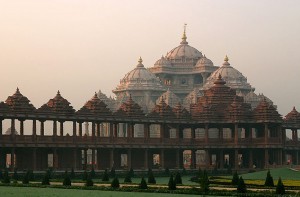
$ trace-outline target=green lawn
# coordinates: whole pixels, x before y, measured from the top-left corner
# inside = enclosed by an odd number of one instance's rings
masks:
[[[1,186],[0,189],[0,196],[11,197],[69,197],[67,196],[74,197],[79,197],[83,196],[90,197],[99,197],[97,196],[106,197],[152,197],[156,196],[163,197],[182,197],[187,195],[172,194],[155,193],[129,192],[121,192],[107,191],[91,190],[69,189],[44,188],[22,187],[13,187]],[[195,197],[198,195],[188,195],[190,197]]]
[[[274,180],[276,180],[280,177],[284,180],[300,180],[300,173],[299,171],[295,171],[288,168],[280,168],[276,169],[270,169],[270,172]],[[267,170],[264,171],[254,172],[253,173],[241,174],[243,178],[243,179],[254,180],[263,180],[265,179],[267,174]]]

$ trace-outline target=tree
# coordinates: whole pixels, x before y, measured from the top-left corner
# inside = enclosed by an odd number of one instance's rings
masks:
[[[116,168],[112,167],[110,172],[110,176],[113,178],[116,176],[115,169]]]
[[[267,175],[265,180],[265,184],[263,185],[267,186],[274,187],[274,183],[273,178],[270,173],[270,170],[268,170]]]
[[[175,177],[174,181],[176,185],[178,184],[182,184],[182,180],[180,172],[177,172]]]
[[[67,171],[65,171],[64,179],[63,182],[63,186],[71,186],[71,181],[70,176],[69,176]]]
[[[94,184],[90,173],[87,177],[86,181],[85,186],[90,187],[94,185],[92,184]]]
[[[87,180],[88,176],[88,174],[86,170],[83,172],[83,175],[82,180],[85,181]]]
[[[139,186],[140,189],[148,189],[147,183],[146,182],[144,178],[145,177],[142,177],[141,182]]]
[[[50,170],[47,170],[42,180],[42,185],[50,185],[50,182],[51,174]]]
[[[283,195],[285,194],[285,187],[281,179],[281,178],[280,176],[276,187],[276,194]]]
[[[29,184],[29,172],[30,174],[29,169],[24,175],[22,181],[23,184]]]
[[[108,182],[109,181],[109,177],[107,169],[105,169],[105,171],[103,175],[102,180],[104,182]]]
[[[75,178],[75,172],[73,167],[72,166],[70,178],[73,179]]]
[[[204,170],[203,173],[200,183],[200,188],[202,192],[207,193],[209,190],[209,180],[206,170]]]
[[[156,181],[152,171],[151,168],[149,168],[148,173],[148,183],[152,184],[156,184]]]
[[[174,182],[173,175],[171,175],[169,179],[168,185],[168,189],[171,190],[176,190],[176,183]]]
[[[237,171],[235,171],[232,178],[232,182],[231,180],[232,185],[236,185],[237,186],[239,181],[239,177]]]
[[[237,192],[240,193],[246,193],[246,186],[242,177],[242,175],[239,179],[237,187]]]
[[[111,185],[112,188],[119,188],[120,186],[119,181],[117,177],[115,177],[112,182]]]
[[[10,179],[9,174],[7,169],[5,169],[3,176],[2,183],[10,184],[8,183],[10,183]]]
[[[130,170],[126,175],[124,181],[124,183],[132,183]]]

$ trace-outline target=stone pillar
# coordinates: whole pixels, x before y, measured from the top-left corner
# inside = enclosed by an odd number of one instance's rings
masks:
[[[100,126],[101,124],[100,123],[96,123],[96,128],[97,126],[96,131],[96,136],[99,137],[100,137]]]
[[[179,170],[180,166],[180,165],[179,161],[180,163],[180,157],[179,153],[180,155],[179,151],[180,153],[179,149],[176,149],[176,168],[178,168]]]
[[[14,136],[15,136],[15,119],[11,119],[11,135]]]
[[[195,127],[191,127],[191,139],[194,140],[195,138]]]
[[[118,123],[114,123],[113,131],[114,135],[113,137],[117,138],[118,136]]]
[[[24,134],[24,120],[20,120],[20,135],[23,136]]]
[[[0,136],[2,135],[3,129],[3,125],[2,127],[3,122],[2,124],[3,120],[4,119],[0,119]]]
[[[40,120],[40,135],[43,136],[44,136],[44,121],[42,120]]]
[[[127,151],[127,162],[128,168],[129,170],[132,166],[132,151],[133,150],[129,149]]]
[[[113,138],[114,136],[114,132],[113,134],[114,130],[114,124],[112,123],[110,123],[110,133],[109,134],[110,138]]]
[[[88,162],[87,159],[87,149],[84,149],[84,168],[86,171]]]
[[[53,165],[54,169],[58,169],[58,157],[57,150],[55,147],[53,150]]]
[[[130,138],[128,139],[133,138],[133,123],[127,123],[128,125],[128,136],[126,137]]]
[[[11,148],[11,170],[13,170],[15,166],[15,148]]]
[[[92,167],[95,168],[95,149],[92,149]]]
[[[75,147],[73,150],[73,169],[76,170],[78,168],[77,163],[77,150]]]
[[[56,138],[57,134],[57,122],[55,119],[53,122],[53,136],[55,136]]]
[[[37,170],[37,165],[36,156],[37,156],[36,152],[36,148],[33,148],[32,153],[32,162],[33,166],[32,167],[33,171]]]
[[[222,140],[223,138],[223,128],[221,126],[219,129],[219,139]]]
[[[114,150],[112,149],[110,149],[110,159],[109,157],[110,161],[110,166],[111,168],[114,167]]]
[[[234,169],[238,169],[239,165],[238,167],[238,149],[235,149],[234,152]]]
[[[266,122],[264,125],[264,133],[265,143],[268,143],[268,125]]]
[[[283,158],[282,160],[283,154],[283,152],[280,148],[278,152],[279,153],[278,158],[279,156],[279,163],[277,164],[282,165],[283,165]]]
[[[180,125],[178,125],[180,124],[176,125],[176,138],[179,139],[180,139]]]
[[[165,132],[165,126],[162,122],[162,124],[160,124],[160,137],[161,141],[163,141]]]
[[[150,127],[149,129],[150,124],[148,123],[144,123],[144,137],[147,141],[149,139],[150,135]]]
[[[82,137],[82,122],[78,122],[79,124],[79,136]]]
[[[206,150],[205,151],[205,158],[206,164],[206,168],[209,168],[210,166],[210,154],[208,149]]]
[[[92,122],[92,136],[94,139],[95,135],[95,128],[96,130],[95,126],[95,122]]]
[[[268,168],[269,164],[269,156],[268,149],[266,149],[264,150],[265,154],[264,152],[265,159],[264,157],[265,163],[265,168]]]
[[[251,149],[249,149],[249,168],[252,169],[253,167],[253,150]]]
[[[36,134],[36,120],[33,120],[33,132],[32,134],[35,138]]]
[[[295,131],[295,141],[298,142],[298,133],[296,128]]]
[[[235,144],[238,144],[238,125],[236,122],[234,125],[234,140]]]
[[[73,121],[73,137],[76,137],[77,128],[76,121]]]
[[[205,143],[207,144],[209,141],[209,136],[208,131],[209,129],[208,124],[205,124]]]
[[[223,169],[224,167],[224,153],[222,148],[220,151],[219,157],[221,158],[219,158],[220,162],[220,169]]]
[[[160,154],[160,164],[162,168],[166,167],[164,165],[164,149],[161,149]]]
[[[64,136],[64,132],[63,121],[61,121],[60,124],[60,136]]]
[[[196,165],[196,157],[195,150],[191,150],[191,164],[190,168],[193,169],[195,169]]]
[[[148,159],[148,149],[145,149],[144,154],[144,168],[147,169],[148,169],[148,162],[149,164]]]

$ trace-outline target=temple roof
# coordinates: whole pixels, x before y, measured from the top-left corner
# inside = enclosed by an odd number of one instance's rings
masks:
[[[104,102],[105,101],[100,100],[96,92],[95,92],[94,96],[88,101],[85,104],[81,109],[76,112],[77,115],[83,115],[99,117],[110,117],[112,116],[112,112],[111,111]]]
[[[0,113],[9,113],[10,112],[10,108],[9,107],[6,103],[2,102],[0,102]]]
[[[148,114],[149,117],[156,118],[166,118],[164,119],[171,118],[169,119],[175,118],[175,115],[172,109],[169,105],[167,105],[163,97],[162,96],[160,102],[156,105],[155,106],[153,110]]]
[[[297,111],[295,107],[294,106],[291,112],[290,112],[286,115],[284,120],[286,121],[284,122],[296,124],[300,124],[300,113]]]
[[[19,90],[19,88],[17,88],[16,92],[11,96],[8,97],[5,102],[7,106],[9,106],[11,112],[18,113],[32,113],[35,111],[35,107],[31,104],[29,99],[21,94]],[[5,108],[3,104],[2,106]]]
[[[38,113],[45,114],[53,113],[56,115],[73,115],[75,111],[71,105],[70,107],[70,102],[69,102],[61,96],[60,92],[58,91],[56,95],[53,99],[51,99],[45,104],[40,107],[37,111]]]
[[[130,118],[143,118],[145,115],[143,111],[139,105],[132,100],[131,95],[130,96],[127,101],[122,103],[120,107],[114,114],[118,116],[124,116]]]
[[[274,106],[269,104],[266,100],[265,97],[254,110],[254,117],[257,121],[268,122],[281,122],[282,120],[281,115],[279,114]]]
[[[178,103],[173,109],[173,113],[175,114],[176,118],[181,119],[190,119],[191,114],[184,108],[183,107],[179,101]]]

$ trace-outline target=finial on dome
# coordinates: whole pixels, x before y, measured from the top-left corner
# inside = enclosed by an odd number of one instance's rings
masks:
[[[182,38],[182,42],[179,44],[188,44],[187,40],[186,42],[187,38],[186,33],[186,28],[187,24],[185,22],[184,26],[184,30]]]
[[[140,55],[138,62],[140,65],[143,61],[141,57]]]
[[[224,59],[225,62],[228,62],[229,60],[228,56],[226,55]]]
[[[17,86],[16,93],[20,93],[19,88]]]
[[[57,94],[58,95],[60,95],[60,91],[58,89]]]

